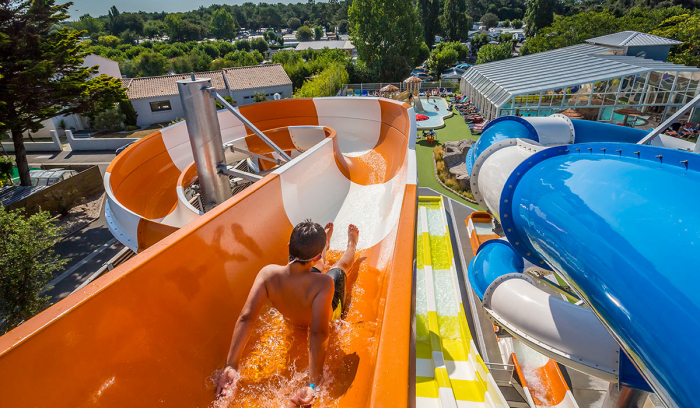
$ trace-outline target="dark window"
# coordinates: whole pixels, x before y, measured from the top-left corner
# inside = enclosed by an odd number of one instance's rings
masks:
[[[171,106],[170,101],[166,100],[167,101],[163,101],[151,102],[150,105],[152,112],[154,112],[172,110]]]

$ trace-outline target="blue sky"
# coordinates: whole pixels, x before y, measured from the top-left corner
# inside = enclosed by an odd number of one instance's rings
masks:
[[[116,5],[121,12],[134,12],[138,11],[155,12],[165,11],[169,12],[188,11],[196,9],[200,6],[208,6],[212,4],[241,4],[247,1],[260,2],[259,0],[201,0],[197,1],[187,0],[152,0],[148,1],[140,0],[72,0],[74,4],[69,10],[72,21],[82,15],[88,13],[95,17],[107,14],[108,10],[112,5]],[[267,3],[289,3],[306,2],[306,0],[272,0]]]

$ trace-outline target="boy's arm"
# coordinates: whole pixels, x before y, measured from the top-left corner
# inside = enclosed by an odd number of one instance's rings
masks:
[[[264,269],[258,273],[244,306],[239,316],[235,326],[225,368],[220,377],[217,392],[217,394],[226,394],[229,388],[236,379],[241,355],[252,331],[254,322],[257,318],[262,307],[267,299],[267,293],[265,285],[265,279],[267,274]]]

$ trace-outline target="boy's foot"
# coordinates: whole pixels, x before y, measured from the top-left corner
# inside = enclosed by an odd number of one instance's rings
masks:
[[[331,239],[333,233],[334,225],[332,222],[328,222],[324,228],[326,235],[326,249],[328,249]]]
[[[351,224],[350,224],[348,228],[348,246],[356,246],[359,236],[359,230],[355,225]]]

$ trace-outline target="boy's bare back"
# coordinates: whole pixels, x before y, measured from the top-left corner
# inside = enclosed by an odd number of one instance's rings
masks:
[[[290,265],[283,266],[279,265],[268,265],[259,272],[264,280],[268,298],[276,309],[292,324],[300,326],[310,326],[311,322],[313,304],[315,299],[330,299],[327,306],[330,311],[334,288],[334,283],[331,277],[323,273],[309,273],[301,275],[290,274]]]

